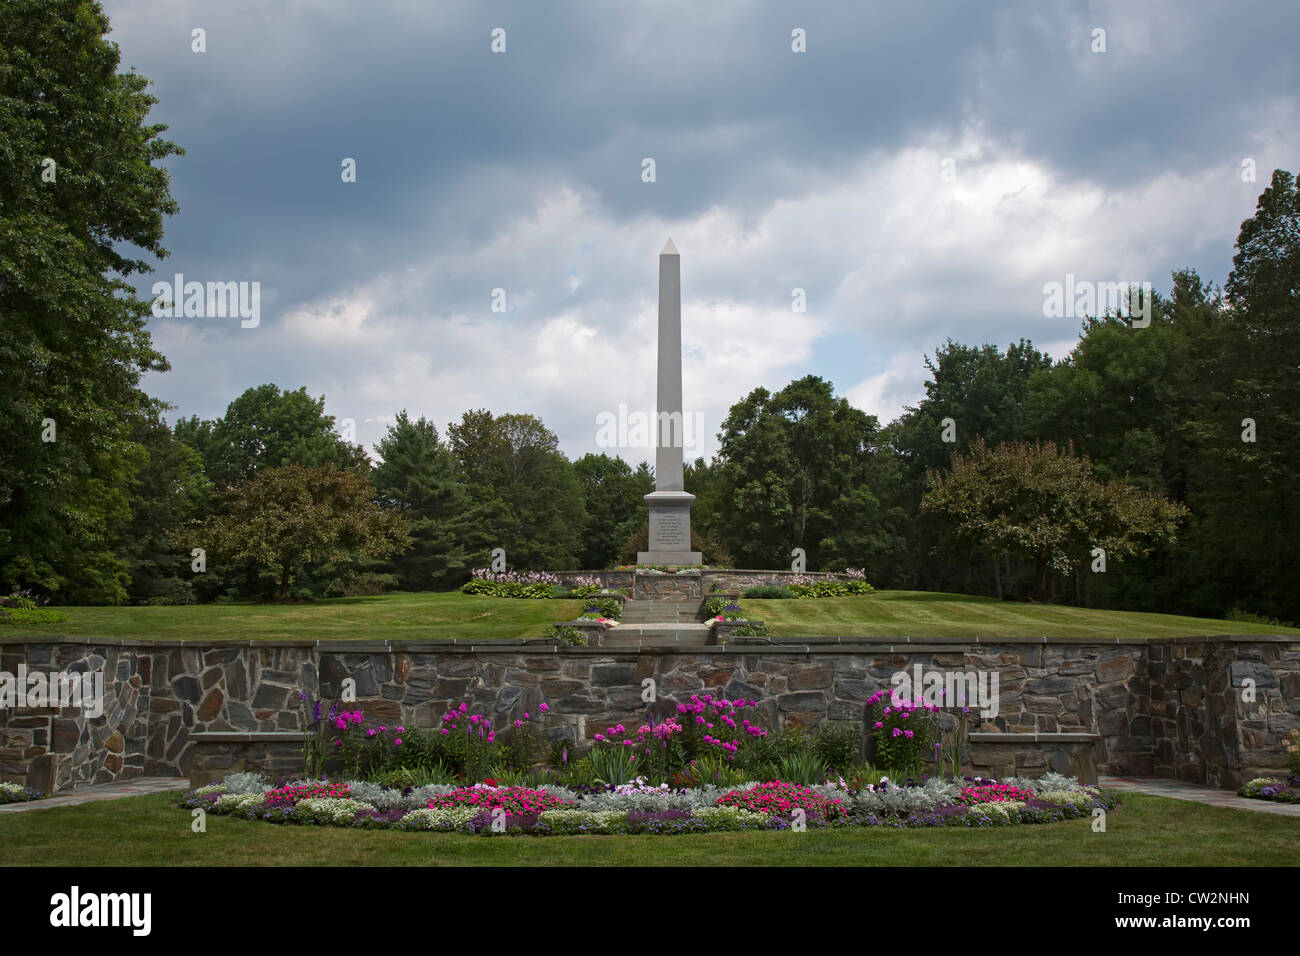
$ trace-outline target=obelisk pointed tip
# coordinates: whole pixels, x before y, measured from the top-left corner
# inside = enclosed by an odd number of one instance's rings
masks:
[[[679,254],[677,249],[670,238],[669,238],[665,246],[661,252],[661,255],[677,255]]]

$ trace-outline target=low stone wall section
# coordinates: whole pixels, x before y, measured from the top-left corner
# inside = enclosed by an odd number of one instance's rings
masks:
[[[328,642],[124,642],[109,640],[0,641],[0,671],[104,671],[104,712],[95,718],[74,707],[0,708],[0,779],[51,790],[142,775],[186,775],[194,760],[195,734],[290,733],[302,730],[299,694],[335,696],[350,677],[364,713],[394,723],[432,727],[447,709],[466,700],[480,712],[507,719],[546,701],[551,709],[544,729],[551,738],[584,741],[610,724],[644,718],[643,683],[652,679],[662,709],[698,693],[757,700],[773,728],[864,720],[864,702],[902,670],[997,673],[1000,713],[971,725],[974,732],[1019,735],[971,746],[986,766],[1034,772],[1053,768],[1053,759],[1121,775],[1159,775],[1227,787],[1285,766],[1280,739],[1300,724],[1300,641],[1288,636],[1228,636],[1167,641],[1003,639],[992,640],[803,638],[694,648],[626,649],[515,642],[393,644]],[[229,755],[232,769],[258,759],[249,742],[224,744],[205,738],[209,771]],[[1057,735],[1094,735],[1063,749]]]

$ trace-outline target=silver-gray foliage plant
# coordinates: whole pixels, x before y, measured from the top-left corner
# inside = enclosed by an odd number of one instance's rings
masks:
[[[226,776],[222,783],[228,794],[245,795],[264,793],[267,789],[267,784],[261,773],[253,772],[237,772]]]

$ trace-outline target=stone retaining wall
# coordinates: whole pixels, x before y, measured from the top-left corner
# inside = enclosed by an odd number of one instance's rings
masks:
[[[643,717],[642,681],[653,679],[663,708],[696,692],[757,700],[773,728],[863,719],[863,702],[903,669],[997,672],[1001,712],[971,729],[1019,736],[980,746],[988,765],[1041,773],[1061,748],[1030,735],[1095,733],[1097,742],[1080,744],[1101,772],[1171,776],[1228,787],[1284,765],[1280,736],[1300,725],[1300,640],[1252,636],[1154,641],[937,640],[781,639],[781,643],[633,650],[515,642],[398,644],[117,642],[112,640],[0,642],[0,670],[104,670],[106,678],[105,713],[92,719],[74,708],[0,709],[0,778],[46,790],[139,775],[185,775],[192,768],[192,733],[285,732],[301,730],[298,693],[331,696],[351,677],[363,712],[388,722],[430,727],[449,707],[467,699],[479,711],[503,718],[549,703],[548,736],[583,741],[605,726]],[[1248,678],[1258,688],[1255,702],[1242,700],[1241,683]],[[231,744],[230,757],[249,760],[250,746]],[[1074,745],[1066,759],[1082,766]]]

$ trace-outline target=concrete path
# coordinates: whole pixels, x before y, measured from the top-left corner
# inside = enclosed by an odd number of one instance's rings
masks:
[[[187,778],[152,777],[139,777],[119,782],[87,786],[68,791],[64,791],[38,800],[0,805],[0,814],[67,806],[175,790],[189,790],[190,786]]]
[[[1099,784],[1103,789],[1133,792],[1200,803],[1213,806],[1300,817],[1300,804],[1281,803],[1238,796],[1234,791],[1223,790],[1207,786],[1160,778],[1125,778],[1104,776],[1099,778]]]

